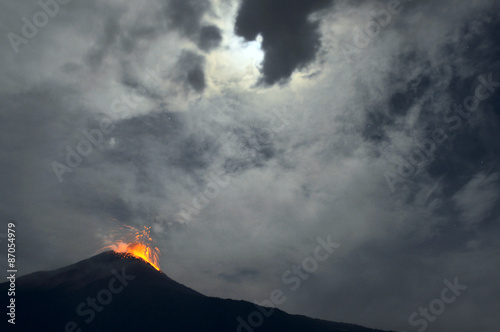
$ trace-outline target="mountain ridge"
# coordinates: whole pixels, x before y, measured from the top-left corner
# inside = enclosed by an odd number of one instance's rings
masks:
[[[383,332],[383,331],[345,323],[331,322],[299,315],[292,315],[276,308],[261,307],[246,301],[209,297],[177,282],[141,259],[109,251],[52,271],[39,271],[20,277],[16,281],[16,323],[15,328],[5,320],[1,323],[15,331],[64,331],[68,332],[101,331],[163,331],[184,332],[193,331],[220,332],[224,331],[249,332],[292,331],[359,332]],[[1,283],[0,292],[7,295],[8,283]],[[255,318],[251,321],[247,320],[251,314]]]

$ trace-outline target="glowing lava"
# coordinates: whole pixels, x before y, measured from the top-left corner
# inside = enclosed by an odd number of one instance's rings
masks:
[[[154,247],[154,242],[150,236],[151,227],[144,227],[143,231],[130,226],[127,226],[119,231],[112,235],[110,241],[112,244],[105,247],[102,249],[110,249],[116,252],[142,259],[160,271],[159,259],[160,251],[157,247]]]

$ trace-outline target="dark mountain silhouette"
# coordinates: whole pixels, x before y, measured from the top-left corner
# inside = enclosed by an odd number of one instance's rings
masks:
[[[176,282],[141,259],[109,251],[66,267],[51,272],[38,272],[18,278],[16,282],[16,326],[8,324],[6,318],[2,318],[3,331],[50,332],[61,331],[96,332],[127,331],[210,332],[239,332],[314,331],[337,332],[372,332],[381,331],[350,324],[330,322],[286,313],[277,309],[260,307],[248,302],[208,297]],[[7,295],[8,283],[1,283],[0,292]],[[252,320],[253,326],[248,323],[248,317],[253,311]],[[243,324],[237,321],[238,316],[247,323]]]

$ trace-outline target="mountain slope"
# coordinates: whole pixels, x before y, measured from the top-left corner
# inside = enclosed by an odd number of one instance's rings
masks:
[[[111,252],[106,252],[72,265],[51,272],[38,272],[18,278],[16,282],[16,323],[15,328],[2,319],[2,330],[31,331],[70,331],[74,332],[93,331],[125,331],[213,332],[234,331],[239,332],[304,331],[347,332],[373,332],[380,331],[354,325],[330,322],[286,313],[280,310],[260,307],[248,302],[208,297],[178,283],[140,259]],[[0,285],[0,292],[5,295],[9,286],[6,282]],[[248,324],[248,317],[253,311],[252,320],[254,326]],[[237,322],[238,317],[242,318],[246,323]]]

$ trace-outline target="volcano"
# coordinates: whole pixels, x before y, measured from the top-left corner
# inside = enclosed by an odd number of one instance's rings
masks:
[[[382,331],[349,324],[332,322],[295,315],[288,314],[278,309],[257,306],[249,302],[211,297],[206,296],[175,281],[143,260],[129,255],[109,251],[57,270],[37,272],[16,279],[16,314],[15,325],[7,323],[7,319],[2,319],[3,331],[29,331],[46,332],[64,331],[68,332],[101,331],[105,332],[116,331],[125,332],[129,331],[210,332],[274,332],[281,331],[369,332]],[[1,283],[0,292],[5,295],[9,288],[9,283]]]

